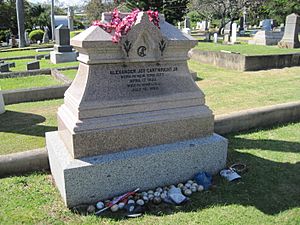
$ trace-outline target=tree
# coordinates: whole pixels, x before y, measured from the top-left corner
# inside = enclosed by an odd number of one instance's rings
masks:
[[[164,14],[167,22],[174,24],[178,21],[182,20],[187,11],[187,4],[189,0],[141,0],[143,1],[130,0],[124,1],[120,0],[122,1],[117,1],[115,2],[119,4],[125,2],[128,7],[132,9],[137,8],[144,11],[151,10],[157,10],[161,13]]]
[[[254,11],[258,9],[266,0],[191,0],[191,4],[190,7],[191,9],[196,11],[203,16],[208,19],[215,18],[220,19],[220,23],[219,34],[221,30],[227,23],[231,22],[230,23],[231,27],[233,22],[241,17],[244,9],[245,8],[249,11]]]
[[[258,15],[261,19],[266,18],[271,18],[275,20],[279,23],[284,23],[285,21],[286,16],[293,13],[300,15],[300,5],[299,0],[267,0],[265,4],[262,6],[258,12]]]
[[[85,8],[85,13],[86,13],[89,20],[92,21],[101,19],[101,14],[106,11],[111,11],[117,5],[113,4],[104,4],[103,5],[102,0],[90,0],[87,4]]]
[[[25,35],[25,27],[24,18],[25,20],[24,11],[24,4],[23,0],[16,0],[16,4],[17,20],[18,26],[19,44],[19,48],[25,47],[26,46]]]

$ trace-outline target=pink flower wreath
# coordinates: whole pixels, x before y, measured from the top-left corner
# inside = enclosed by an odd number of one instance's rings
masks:
[[[118,9],[114,9],[112,13],[112,17],[111,22],[107,23],[103,23],[98,20],[94,21],[92,25],[94,26],[98,26],[105,30],[106,32],[111,33],[114,29],[114,36],[112,37],[112,41],[117,44],[121,39],[121,35],[126,35],[134,24],[137,18],[137,16],[140,11],[141,10],[137,9],[133,10],[130,14],[122,19],[119,15],[119,13]],[[150,23],[151,22],[156,26],[159,28],[159,20],[158,11],[153,11],[149,10],[146,12],[148,15]]]

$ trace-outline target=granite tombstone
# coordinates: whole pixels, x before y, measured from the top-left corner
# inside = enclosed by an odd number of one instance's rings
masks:
[[[50,51],[50,61],[54,64],[65,62],[69,62],[76,61],[77,56],[76,52],[73,51],[73,47],[70,44],[70,30],[66,27],[63,25],[59,25],[55,30],[55,40],[56,44],[54,46],[54,51]]]
[[[34,61],[32,62],[28,62],[27,65],[27,69],[28,71],[33,70],[41,69],[40,68],[40,62],[38,61]]]
[[[0,66],[0,73],[9,72],[9,64],[7,63],[1,63]]]
[[[282,39],[278,44],[279,47],[284,48],[300,48],[300,44],[298,34],[299,36],[300,28],[300,16],[296,14],[292,14],[286,17],[286,24],[284,32],[284,35]]]
[[[184,181],[193,177],[196,172],[203,171],[215,173],[225,166],[227,151],[227,140],[219,135],[214,134],[214,117],[211,110],[205,105],[204,94],[194,82],[187,65],[188,51],[197,44],[197,40],[183,33],[168,23],[160,16],[159,28],[152,23],[146,13],[139,12],[135,23],[129,32],[121,38],[119,43],[112,43],[112,34],[108,33],[98,26],[92,26],[72,39],[71,43],[79,52],[79,69],[73,82],[65,94],[64,103],[58,110],[58,131],[46,133],[46,146],[48,151],[51,170],[54,180],[67,206],[71,207],[83,203],[93,203],[99,200],[109,198],[134,189],[138,187],[143,190]]]

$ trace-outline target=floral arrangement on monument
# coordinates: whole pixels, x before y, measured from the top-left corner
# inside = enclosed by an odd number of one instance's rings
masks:
[[[139,9],[135,9],[128,15],[122,19],[118,10],[119,9],[114,9],[112,13],[112,17],[111,22],[107,23],[102,23],[101,21],[97,20],[93,22],[93,26],[98,26],[105,30],[106,32],[110,33],[114,32],[114,36],[112,38],[112,42],[117,43],[121,40],[122,35],[126,35],[134,24],[136,22],[137,16],[140,11]],[[148,14],[149,20],[151,22],[156,26],[159,28],[159,18],[158,11],[147,10],[149,11],[145,12]]]

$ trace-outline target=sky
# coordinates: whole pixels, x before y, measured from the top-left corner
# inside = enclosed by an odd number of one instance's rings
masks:
[[[83,4],[84,0],[70,0],[72,1],[68,0],[55,0],[55,4],[58,5],[64,4],[62,5],[66,6],[81,5]],[[51,0],[28,0],[29,2],[36,3],[49,3],[50,5],[51,1]]]

